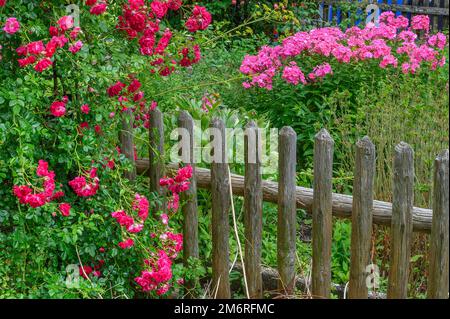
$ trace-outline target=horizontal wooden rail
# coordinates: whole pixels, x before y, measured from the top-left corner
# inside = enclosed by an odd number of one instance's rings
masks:
[[[373,3],[381,9],[387,11],[399,11],[403,13],[407,13],[428,15],[432,15],[449,16],[449,8],[435,7],[429,7],[410,5],[389,4],[383,3]],[[322,3],[325,5],[339,5],[339,3],[344,3],[349,1],[345,1],[325,0],[326,1],[319,0],[318,2]],[[354,5],[358,7],[363,8],[370,4],[370,1],[364,0],[360,2],[353,2]]]
[[[351,219],[352,215],[353,196],[333,193],[332,198],[332,204],[333,216],[341,218]],[[428,209],[413,207],[413,231],[430,232],[432,223],[432,210]],[[390,226],[392,218],[392,204],[387,202],[379,201],[375,200],[373,204],[373,222],[377,224]],[[312,189],[296,186],[296,200],[297,208],[301,209],[305,209],[308,213],[312,213],[313,193]],[[271,181],[263,181],[263,199],[267,202],[278,203],[278,183]],[[209,169],[201,168],[197,167],[195,172],[197,183],[197,187],[204,189],[210,189],[211,185],[211,173]],[[237,196],[244,196],[244,176],[232,174],[232,182],[233,194]],[[149,159],[137,159],[136,164],[138,174],[145,174],[149,169]],[[171,163],[166,166],[170,170],[177,169],[180,165]]]

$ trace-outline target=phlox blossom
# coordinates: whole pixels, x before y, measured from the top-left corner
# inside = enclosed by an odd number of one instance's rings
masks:
[[[439,33],[436,34],[431,36],[428,40],[428,43],[430,46],[437,47],[441,50],[443,50],[444,49],[447,42],[447,39],[445,35],[439,32]]]
[[[428,16],[424,15],[418,15],[413,17],[412,16],[411,24],[411,28],[414,30],[422,30],[429,31],[430,25],[430,20]]]
[[[292,62],[290,65],[285,67],[283,71],[282,78],[286,80],[286,82],[290,83],[294,85],[298,85],[300,83],[305,84],[307,83],[304,75],[300,68],[299,68],[295,62]]]

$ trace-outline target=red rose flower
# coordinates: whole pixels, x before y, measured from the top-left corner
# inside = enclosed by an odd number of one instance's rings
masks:
[[[52,103],[50,107],[50,112],[56,117],[60,117],[64,116],[66,112],[66,107],[65,109],[66,104],[64,102],[58,101],[56,101]]]
[[[123,83],[119,81],[107,89],[107,92],[110,97],[113,97],[119,95],[123,89],[126,85]]]
[[[38,72],[42,72],[53,64],[53,63],[49,58],[45,58],[38,61],[39,62],[35,65],[34,69]]]
[[[16,18],[12,17],[6,20],[3,30],[7,33],[9,34],[13,34],[17,32],[20,28],[20,24]]]
[[[57,21],[57,22],[61,30],[64,31],[71,29],[74,25],[74,21],[72,16],[64,16]]]
[[[167,14],[168,8],[169,8],[167,3],[158,1],[153,1],[151,4],[151,8],[153,13],[154,13],[157,18],[161,19]]]
[[[189,32],[195,32],[199,30],[204,30],[210,25],[212,21],[212,17],[205,7],[203,7],[196,5],[193,10],[192,16],[187,20],[185,25]]]
[[[90,109],[88,104],[85,104],[80,107],[82,108],[80,108],[83,113],[88,114],[89,114]]]
[[[70,215],[71,205],[67,203],[62,203],[59,205],[59,209],[62,215],[66,217],[68,217]]]
[[[91,7],[90,12],[91,14],[95,15],[99,15],[103,14],[106,10],[107,8],[107,4],[105,3],[100,3]]]

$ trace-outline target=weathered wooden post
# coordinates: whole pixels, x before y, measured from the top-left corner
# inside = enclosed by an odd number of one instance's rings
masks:
[[[311,292],[314,298],[330,298],[331,288],[331,256],[332,234],[332,186],[333,162],[334,142],[327,130],[323,129],[315,136],[314,159],[314,183],[313,187],[314,191],[312,215],[312,255],[313,259],[312,272],[312,287]]]
[[[430,245],[430,260],[428,282],[428,289],[427,296],[431,299],[447,299],[449,295],[449,150],[447,149],[436,158],[434,170],[433,216]]]
[[[212,220],[211,224],[212,230],[212,256],[213,296],[222,299],[228,299],[231,297],[229,277],[229,236],[230,232],[229,221],[230,199],[230,190],[228,174],[228,166],[226,144],[225,122],[215,117],[211,122],[210,129],[212,129],[211,142],[213,146],[214,154],[211,165],[211,182],[212,204]]]
[[[186,111],[182,111],[179,116],[178,123],[180,129],[184,131],[180,134],[182,146],[182,161],[187,165],[191,165],[193,172],[193,177],[190,182],[190,188],[185,192],[181,194],[181,199],[183,200],[184,204],[182,208],[184,220],[183,223],[183,254],[185,267],[189,267],[188,262],[189,258],[199,258],[198,235],[198,218],[197,195],[197,185],[195,175],[196,169],[195,165],[194,146],[194,121],[190,114]],[[195,282],[186,281],[185,284],[187,291],[186,297],[189,298],[196,297],[189,291],[195,287]]]
[[[414,192],[414,153],[412,149],[408,144],[402,142],[395,147],[393,170],[394,172],[391,235],[391,246],[390,263],[387,298],[392,299],[407,299],[408,278],[411,247],[411,241],[413,228],[412,219]]]
[[[150,192],[154,192],[162,196],[164,195],[164,189],[160,185],[160,179],[164,176],[165,172],[164,161],[164,131],[163,116],[161,111],[157,108],[150,111],[149,146],[149,168],[150,188]],[[163,202],[163,205],[158,205],[156,210],[165,210],[166,208]]]
[[[295,281],[296,240],[296,201],[295,197],[296,187],[296,153],[297,133],[290,127],[283,127],[279,134],[279,182],[278,205],[277,249],[277,254],[279,277],[280,275],[278,287],[280,292],[286,295],[292,295],[294,291]]]
[[[262,283],[261,264],[262,228],[262,211],[263,199],[262,192],[261,159],[261,140],[260,131],[256,125],[252,120],[246,127],[245,141],[244,145],[245,151],[245,170],[244,193],[244,215],[245,237],[245,261],[248,289],[251,298],[260,299],[263,297]]]
[[[121,151],[125,156],[131,163],[132,168],[124,173],[124,177],[131,181],[135,181],[136,177],[136,166],[134,152],[133,124],[133,114],[130,108],[122,113],[122,129],[120,133]]]
[[[349,299],[364,299],[368,298],[368,289],[366,281],[367,275],[366,268],[370,263],[370,255],[372,228],[373,200],[373,193],[375,169],[375,146],[367,136],[356,143],[356,158],[354,175],[353,190],[352,227],[351,238],[351,260],[349,290]]]

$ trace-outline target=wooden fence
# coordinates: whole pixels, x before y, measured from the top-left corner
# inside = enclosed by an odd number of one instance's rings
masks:
[[[212,295],[218,298],[230,298],[229,261],[230,214],[231,194],[244,197],[245,256],[244,261],[244,272],[250,298],[263,298],[261,260],[263,201],[278,203],[277,253],[278,267],[278,291],[287,296],[293,295],[296,278],[296,216],[298,207],[312,213],[312,271],[310,291],[313,298],[330,298],[331,274],[332,216],[351,219],[352,225],[349,298],[368,298],[366,269],[370,262],[370,252],[373,224],[391,225],[391,249],[387,298],[407,298],[408,273],[412,235],[413,231],[431,232],[430,247],[430,266],[428,272],[428,298],[448,298],[449,284],[449,151],[445,150],[435,160],[433,210],[413,207],[414,171],[414,152],[408,144],[402,142],[396,146],[393,156],[393,204],[374,200],[373,194],[376,154],[375,147],[367,136],[357,143],[353,190],[353,196],[332,193],[332,174],[334,141],[324,128],[315,136],[314,159],[314,189],[296,187],[296,133],[290,126],[280,129],[278,142],[279,162],[279,183],[262,180],[260,156],[256,156],[256,161],[249,161],[249,148],[261,143],[259,135],[249,141],[250,134],[245,135],[245,176],[230,174],[226,162],[225,133],[222,140],[214,141],[214,152],[220,151],[222,161],[211,163],[211,170],[195,167],[193,141],[194,121],[185,110],[179,114],[178,126],[191,133],[190,148],[187,154],[182,154],[185,164],[190,164],[194,170],[191,189],[182,196],[186,203],[182,208],[184,219],[184,258],[199,257],[198,229],[197,188],[210,189],[212,196]],[[179,164],[169,164],[162,162],[161,154],[164,150],[163,115],[157,108],[151,114],[149,159],[134,160],[131,128],[132,117],[125,112],[122,136],[126,136],[123,151],[136,168],[138,174],[147,174],[150,178],[150,191],[162,193],[158,179],[178,168]],[[210,125],[224,133],[225,127],[223,120],[215,118]],[[257,124],[250,122],[247,127],[249,132],[258,132]],[[134,179],[135,175],[132,171],[127,177]]]
[[[351,3],[359,7],[358,13],[364,16],[366,7],[372,3],[378,6],[380,10],[380,13],[384,11],[392,11],[396,13],[396,15],[403,15],[410,19],[416,15],[428,15],[430,19],[431,30],[443,30],[449,28],[449,0],[371,0],[318,0],[319,4],[319,13],[323,22],[339,25],[345,18],[349,18],[350,13],[348,13],[341,9],[342,3]],[[361,21],[357,19],[354,24],[359,24]]]

